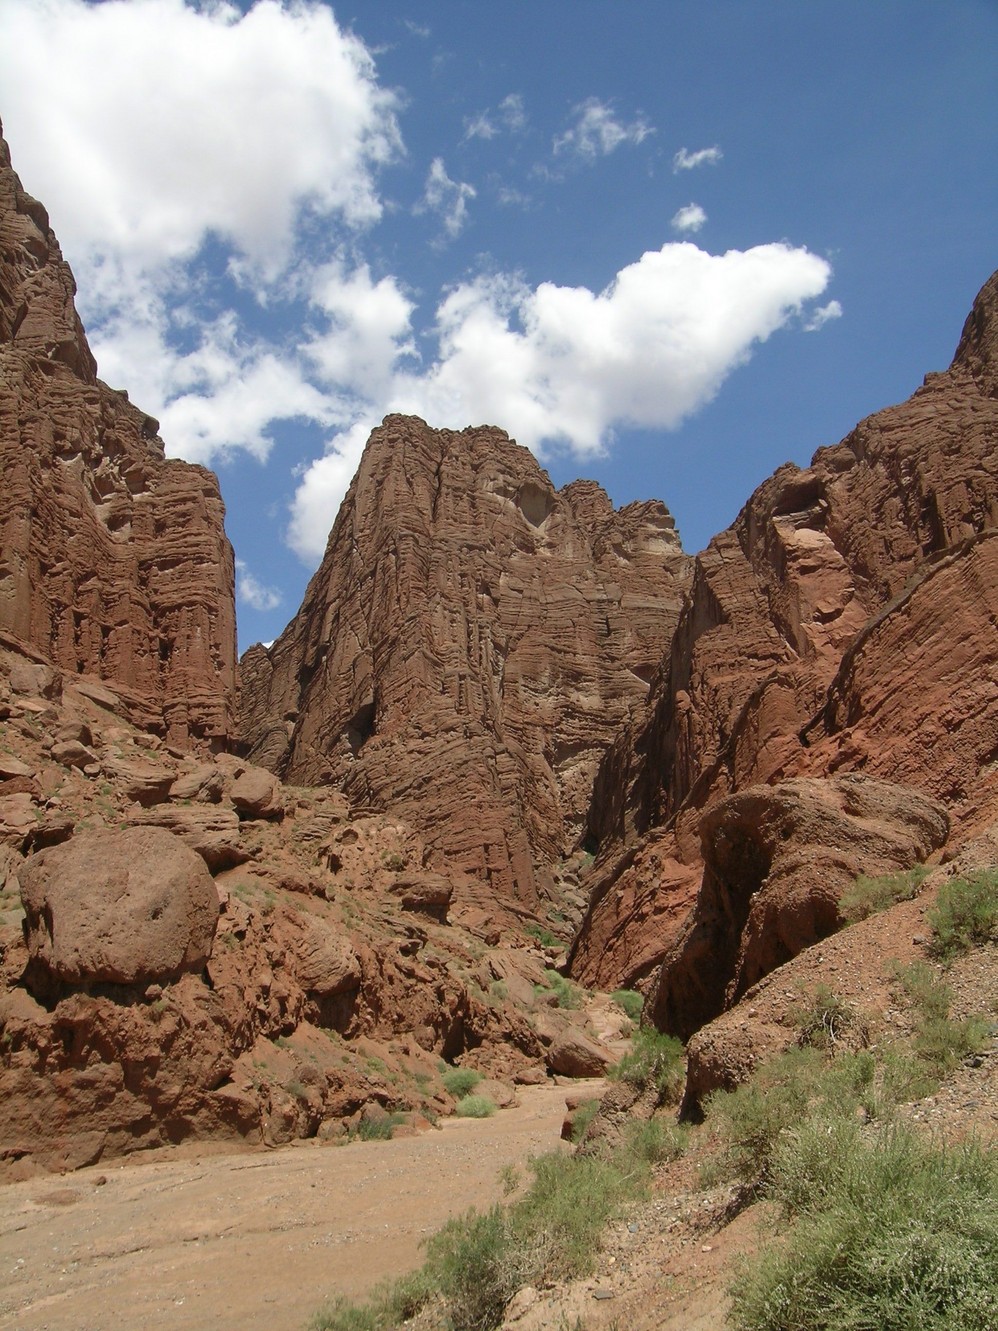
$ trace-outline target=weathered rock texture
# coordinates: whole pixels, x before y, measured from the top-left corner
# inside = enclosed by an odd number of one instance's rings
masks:
[[[96,674],[133,693],[137,711],[175,742],[221,747],[232,733],[235,668],[233,555],[223,530],[223,509],[216,478],[205,469],[165,458],[156,422],[96,378],[96,366],[74,306],[75,285],[41,204],[26,194],[11,167],[8,148],[0,136],[0,461],[4,480],[0,504],[0,631],[31,647],[68,672]]]
[[[839,898],[860,874],[889,874],[922,862],[945,842],[949,827],[944,809],[936,801],[897,785],[853,774],[824,780],[801,779],[748,788],[712,805],[700,821],[705,872],[695,907],[664,962],[649,1001],[649,1015],[656,1024],[688,1037],[697,1027],[736,1002],[750,986],[812,944],[836,932],[843,922],[839,912]]]
[[[579,978],[605,984],[649,981],[682,932],[703,877],[699,830],[703,813],[736,790],[798,776],[857,771],[900,783],[944,802],[958,837],[972,833],[998,798],[998,683],[994,668],[998,638],[998,273],[981,290],[948,372],[929,375],[909,401],[866,419],[839,445],[818,451],[808,469],[784,465],[756,491],[732,527],[718,535],[697,560],[690,597],[644,714],[617,741],[598,774],[590,820],[602,850],[594,873],[592,905],[573,952],[572,970]],[[697,1019],[687,1012],[679,1027],[713,1014],[706,1007]]]
[[[373,434],[299,613],[272,648],[253,647],[241,661],[242,732],[253,760],[298,783],[338,783],[355,804],[393,809],[423,830],[437,868],[449,864],[485,881],[498,899],[536,901],[535,867],[569,852],[581,838],[595,769],[617,729],[647,694],[648,682],[674,630],[689,568],[667,509],[656,501],[615,510],[600,487],[578,481],[557,492],[530,454],[497,429],[433,430],[417,418],[391,416]]]
[[[79,987],[95,983],[136,984],[176,980],[185,972],[200,972],[209,958],[218,916],[218,893],[203,860],[168,831],[153,828],[80,832],[65,843],[40,851],[28,859],[17,875],[25,914],[25,934],[32,970],[44,990],[53,981]]]

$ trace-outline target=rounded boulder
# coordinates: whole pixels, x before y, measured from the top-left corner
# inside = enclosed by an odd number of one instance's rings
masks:
[[[51,977],[65,984],[107,983],[142,984],[172,980],[189,971],[201,971],[210,954],[219,912],[217,891],[202,859],[168,831],[153,827],[80,832],[66,842],[45,849],[30,857],[17,873],[25,915],[25,932],[31,962]]]

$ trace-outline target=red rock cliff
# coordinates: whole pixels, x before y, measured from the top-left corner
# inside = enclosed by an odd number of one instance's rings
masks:
[[[65,671],[94,673],[132,692],[161,731],[177,743],[222,747],[232,733],[235,672],[234,568],[232,552],[223,530],[224,511],[215,477],[205,469],[165,458],[157,422],[101,382],[74,305],[75,284],[41,205],[24,192],[0,136],[0,445],[4,482],[0,498],[0,631],[46,656]]]
[[[252,757],[294,782],[339,784],[356,804],[392,809],[420,827],[436,859],[486,880],[504,899],[536,900],[536,867],[569,852],[581,839],[595,769],[618,727],[646,696],[649,679],[673,633],[691,561],[683,555],[671,516],[660,502],[633,504],[617,512],[596,484],[577,481],[557,493],[530,453],[496,429],[434,430],[417,418],[391,416],[373,434],[299,613],[272,648],[253,647],[241,664],[242,729]]]
[[[573,973],[603,986],[649,978],[668,953],[657,1016],[667,1026],[689,979],[671,950],[682,933],[702,875],[702,812],[738,789],[799,776],[855,771],[907,785],[944,802],[958,836],[998,806],[994,767],[998,744],[998,690],[994,682],[998,610],[998,273],[980,291],[949,371],[930,375],[909,400],[866,419],[839,445],[818,451],[808,469],[785,465],[757,490],[732,526],[715,538],[697,561],[690,598],[643,716],[616,742],[597,778],[590,822],[601,846],[590,910],[572,955]],[[687,1033],[704,1014],[686,1012],[673,1025]]]

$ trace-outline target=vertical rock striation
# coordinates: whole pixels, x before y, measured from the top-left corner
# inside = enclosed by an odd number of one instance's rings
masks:
[[[731,528],[716,537],[697,560],[689,599],[643,715],[619,737],[598,774],[589,823],[601,847],[590,910],[572,954],[573,973],[593,984],[649,979],[681,934],[702,875],[701,822],[703,812],[736,790],[795,777],[857,771],[910,786],[944,802],[956,830],[969,829],[998,801],[994,770],[998,746],[998,688],[994,675],[998,594],[994,563],[998,514],[998,273],[978,295],[949,371],[930,375],[909,400],[866,419],[839,445],[819,450],[808,469],[785,465],[757,489]],[[664,1006],[656,1017],[669,1025]]]
[[[234,566],[223,526],[224,511],[215,477],[206,469],[165,458],[157,422],[101,382],[74,304],[75,284],[41,205],[24,192],[0,136],[0,447],[4,480],[0,501],[0,630],[71,673],[93,673],[132,692],[158,730],[179,744],[220,748],[232,734],[235,675]]]
[[[497,429],[434,430],[417,418],[391,416],[373,433],[298,615],[270,650],[254,646],[241,661],[241,729],[251,757],[294,783],[338,783],[356,804],[393,809],[421,829],[435,861],[485,879],[499,898],[533,905],[539,887],[536,868],[570,852],[582,839],[593,774],[615,732],[647,694],[648,683],[675,629],[690,564],[664,505],[639,502],[616,512],[600,486],[580,480],[556,492],[530,453]]]

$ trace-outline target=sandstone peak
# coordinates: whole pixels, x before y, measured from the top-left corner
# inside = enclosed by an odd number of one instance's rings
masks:
[[[338,783],[356,804],[396,809],[424,831],[434,867],[460,868],[489,886],[493,900],[536,902],[539,867],[573,850],[581,839],[593,772],[616,731],[646,695],[649,681],[673,632],[690,566],[667,510],[660,503],[636,504],[616,512],[604,491],[592,482],[576,482],[557,492],[535,458],[500,429],[484,426],[458,431],[434,429],[418,418],[391,415],[373,432],[298,615],[270,649],[253,648],[240,665],[243,732],[250,755],[291,781]]]
[[[998,395],[998,272],[996,272],[982,288],[965,323],[954,359],[954,367],[963,367],[969,370],[985,394],[993,397]]]
[[[41,205],[23,190],[0,136],[0,446],[5,485],[0,500],[0,632],[73,674],[94,674],[132,696],[138,709],[176,743],[221,748],[232,734],[235,673],[234,572],[232,552],[223,532],[224,511],[215,477],[203,468],[165,458],[157,422],[100,381],[74,302],[75,284]]]

